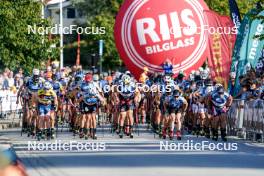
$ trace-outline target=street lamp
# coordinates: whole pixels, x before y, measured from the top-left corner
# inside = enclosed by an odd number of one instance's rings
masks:
[[[63,8],[62,3],[63,5],[63,0],[60,0],[60,67],[62,70],[63,66]]]
[[[99,40],[99,53],[100,63],[99,61],[100,65],[100,74],[102,74],[102,70],[103,56],[102,58],[103,54],[103,50],[104,40]]]

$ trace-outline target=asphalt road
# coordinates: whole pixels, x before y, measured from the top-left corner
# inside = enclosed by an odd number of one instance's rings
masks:
[[[203,151],[196,151],[190,146],[186,146],[188,142],[194,144],[205,142],[208,145],[211,141],[215,147],[217,143],[201,137],[185,136],[182,141],[168,141],[172,150],[164,151],[164,145],[161,151],[161,143],[165,145],[167,141],[160,139],[144,127],[141,127],[139,135],[135,135],[134,140],[127,137],[121,139],[109,133],[109,129],[99,130],[98,135],[98,140],[94,141],[90,139],[86,141],[73,137],[71,133],[64,131],[58,133],[57,144],[56,141],[42,141],[42,143],[36,143],[36,150],[33,149],[35,139],[27,138],[24,134],[21,138],[19,129],[0,131],[2,143],[11,143],[27,169],[30,176],[88,176],[109,176],[141,175],[144,176],[170,176],[174,175],[191,176],[203,176],[210,175],[219,176],[228,175],[232,176],[236,175],[243,176],[262,176],[264,172],[264,145],[244,141],[235,139],[229,139],[228,143],[223,144],[226,146],[236,143],[237,150],[227,151],[209,150],[209,147],[205,147]],[[59,150],[59,145],[67,143],[72,142],[73,144],[72,150],[68,151]],[[53,143],[53,147],[57,147],[57,149],[51,150],[51,146],[46,149],[44,146],[49,146],[51,142]],[[86,148],[80,147],[87,143]],[[80,148],[75,146],[79,142]],[[185,143],[186,145],[179,145],[179,143]],[[92,148],[92,142],[96,142]]]

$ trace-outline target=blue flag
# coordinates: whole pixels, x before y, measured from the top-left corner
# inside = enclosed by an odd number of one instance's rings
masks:
[[[233,22],[237,28],[238,29],[240,27],[241,23],[241,18],[240,14],[239,9],[235,0],[229,0],[230,15],[233,21]]]
[[[238,33],[237,36],[236,41],[233,52],[232,61],[231,72],[237,72],[239,67],[238,68],[238,63],[242,64],[243,63],[244,65],[244,59],[246,58],[241,58],[241,53],[240,55],[241,48],[245,40],[247,41],[248,36],[250,28],[251,20],[251,18],[250,18],[253,14],[257,14],[257,13],[256,9],[253,9],[247,13],[244,17],[240,26],[238,29]]]
[[[251,25],[250,32],[247,44],[246,56],[247,60],[247,65],[249,65],[253,68],[256,68],[257,63],[261,57],[262,55],[262,50],[264,47],[264,40],[260,40],[257,36],[264,35],[264,24],[262,24],[262,20],[260,19],[255,19],[252,23]],[[264,16],[264,10],[257,15],[259,16]]]
[[[258,35],[263,34],[264,30],[264,26],[262,23],[261,25],[261,20],[256,19],[252,20],[251,16],[259,13],[256,9],[252,9],[248,14],[246,14],[240,27],[236,43],[234,54],[232,60],[232,66],[231,70],[236,73],[236,81],[235,90],[236,94],[240,90],[239,77],[240,76],[245,74],[249,69],[254,68],[257,64],[258,61],[261,56],[261,52],[263,48],[263,45],[264,41],[261,41],[254,36]],[[259,14],[263,15],[264,11]]]

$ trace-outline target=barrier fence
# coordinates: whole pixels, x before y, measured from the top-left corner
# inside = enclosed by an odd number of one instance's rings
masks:
[[[264,100],[254,100],[250,101],[242,100],[234,100],[233,103],[228,112],[228,131],[229,135],[237,135],[246,139],[256,140],[260,140],[264,143],[264,137],[263,133],[264,129]],[[7,90],[0,90],[0,118],[8,118],[9,115],[13,113],[16,114],[20,113],[22,111],[22,107],[20,103],[16,105],[17,94],[11,91]],[[260,138],[257,136],[261,136]]]
[[[264,120],[264,100],[257,99],[257,100],[248,101],[242,100],[234,100],[232,105],[228,113],[228,131],[230,135],[237,135],[245,139],[255,140],[263,142]]]
[[[9,115],[12,113],[17,113],[21,112],[22,108],[21,104],[16,104],[17,97],[17,93],[16,93],[12,91],[6,90],[0,90],[0,118],[8,118],[8,114]]]

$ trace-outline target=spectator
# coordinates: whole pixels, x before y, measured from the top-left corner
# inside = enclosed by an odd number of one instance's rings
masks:
[[[8,90],[9,88],[8,74],[7,76],[8,72],[5,71],[3,74],[3,80],[2,89],[4,90]]]
[[[232,72],[231,74],[230,72],[230,79],[229,84],[228,88],[229,86],[228,93],[232,96],[234,96],[236,92],[235,91],[235,85],[236,73]]]
[[[16,74],[15,77],[14,81],[14,85],[18,90],[23,84],[23,79],[22,79],[20,74]]]
[[[261,77],[261,88],[260,86],[261,94],[261,99],[264,99],[264,73]]]
[[[11,71],[7,68],[5,68],[4,73],[6,73],[8,75],[10,72]]]
[[[19,68],[19,72],[17,74],[20,78],[21,79],[23,80],[24,79],[23,70],[22,68]]]
[[[0,89],[2,89],[3,85],[3,83],[4,79],[3,74],[0,73]]]
[[[241,89],[237,96],[235,98],[243,100],[247,100],[249,96],[249,92],[248,91],[249,89],[247,85],[245,84],[243,84]]]
[[[173,67],[171,61],[168,59],[167,59],[162,66],[162,67],[164,71],[165,75],[172,75],[173,73]]]
[[[258,88],[258,84],[257,80],[251,80],[250,83],[250,90],[249,88],[250,97],[248,98],[252,99],[256,99],[260,97],[260,89]]]
[[[14,82],[13,73],[11,70],[8,75],[8,84],[9,88],[14,86]]]

